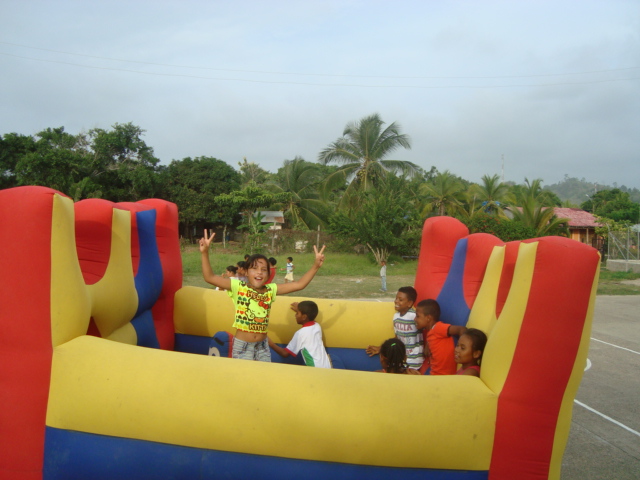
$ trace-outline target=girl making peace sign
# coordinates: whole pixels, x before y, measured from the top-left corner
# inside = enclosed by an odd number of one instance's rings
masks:
[[[229,296],[233,299],[235,306],[235,317],[233,326],[236,330],[232,353],[232,358],[237,358],[270,362],[271,358],[267,335],[270,310],[277,294],[286,294],[302,290],[309,284],[323,263],[325,246],[323,246],[319,252],[314,244],[315,261],[312,267],[298,280],[284,284],[266,283],[269,276],[271,267],[266,256],[259,254],[254,254],[247,261],[248,266],[246,282],[233,278],[227,278],[215,274],[212,269],[209,258],[210,246],[215,236],[215,232],[208,236],[205,229],[204,236],[199,243],[201,255],[203,277],[207,283],[228,291]]]

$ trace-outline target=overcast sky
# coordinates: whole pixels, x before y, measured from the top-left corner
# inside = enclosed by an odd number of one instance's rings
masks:
[[[62,126],[71,133],[130,121],[147,131],[144,138],[164,164],[183,157],[214,156],[235,167],[244,157],[275,173],[284,160],[299,156],[315,162],[320,151],[341,136],[346,124],[377,112],[386,123],[397,122],[412,139],[412,150],[397,150],[391,158],[411,161],[428,170],[432,165],[477,182],[485,174],[502,174],[503,156],[505,180],[543,179],[545,186],[562,180],[565,174],[596,183],[640,186],[640,0],[469,1],[421,0],[174,1],[0,0],[0,133],[34,134],[45,128]]]

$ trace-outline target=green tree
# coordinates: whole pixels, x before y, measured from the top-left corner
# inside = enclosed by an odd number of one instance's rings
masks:
[[[413,233],[417,232],[418,236],[420,231],[420,222],[412,215],[415,210],[411,209],[405,193],[402,187],[403,183],[390,179],[377,190],[361,191],[356,193],[357,201],[357,206],[347,210],[343,209],[334,213],[329,220],[329,231],[340,238],[366,245],[373,255],[377,263],[388,259],[389,255],[405,250],[417,238]]]
[[[540,205],[549,207],[560,206],[562,203],[558,196],[554,192],[542,189],[542,179],[534,179],[533,181],[529,181],[526,177],[524,184],[512,186],[510,191],[506,198],[508,204],[516,206],[523,204],[529,199],[532,198]]]
[[[140,199],[154,197],[160,189],[160,179],[156,174],[159,161],[153,154],[153,148],[148,146],[141,137],[145,131],[132,123],[120,124],[116,123],[111,130],[95,129],[89,131],[88,136],[89,146],[92,152],[89,167],[89,175],[95,183],[101,186],[104,198],[114,201],[136,201]]]
[[[482,211],[473,217],[464,221],[469,229],[470,233],[487,233],[495,236],[506,242],[517,240],[523,240],[533,238],[540,236],[535,228],[524,225],[522,222],[514,221],[504,217],[488,214]]]
[[[536,236],[559,235],[568,236],[568,232],[566,227],[567,219],[556,217],[553,207],[548,207],[540,204],[534,196],[529,196],[522,199],[519,207],[509,207],[509,211],[512,213],[514,222],[518,222],[525,226],[535,230]]]
[[[274,178],[273,183],[266,186],[276,192],[289,192],[292,196],[287,203],[277,205],[284,211],[285,217],[290,226],[295,229],[314,229],[319,225],[323,225],[327,213],[327,204],[319,198],[318,189],[323,178],[320,165],[304,161],[301,157],[297,157],[292,160],[285,160],[283,167],[279,169]]]
[[[405,134],[400,133],[400,126],[394,122],[387,127],[383,129],[384,123],[378,114],[373,114],[358,121],[347,124],[341,137],[319,153],[319,162],[325,165],[334,162],[340,164],[341,168],[327,178],[328,189],[347,182],[348,186],[345,192],[345,200],[361,189],[366,191],[371,189],[390,172],[412,175],[418,173],[418,167],[413,163],[406,161],[386,159],[390,154],[399,148],[411,149],[410,138]]]
[[[244,157],[242,162],[237,162],[240,168],[242,185],[244,186],[249,184],[252,182],[261,185],[270,180],[271,174],[256,163],[247,161],[246,157]]]
[[[251,252],[259,248],[261,232],[255,219],[257,211],[269,208],[276,204],[289,202],[292,194],[288,192],[277,193],[273,193],[262,187],[259,187],[255,182],[251,182],[240,190],[236,190],[226,194],[218,195],[215,199],[216,204],[222,207],[228,208],[242,215],[243,221],[242,227],[248,232],[248,246]]]
[[[8,133],[0,137],[0,189],[14,187],[19,185],[15,170],[18,162],[22,157],[37,150],[36,140],[31,136],[23,135],[15,133]]]
[[[598,216],[611,219],[617,222],[640,223],[640,204],[631,201],[629,193],[621,191],[620,189],[615,188],[610,190],[602,190],[589,197],[589,200],[581,204],[581,208]]]
[[[36,134],[36,139],[30,148],[26,149],[16,162],[14,169],[15,178],[18,185],[37,185],[46,186],[74,196],[76,184],[85,177],[88,153],[85,147],[84,137],[80,135],[74,136],[64,131],[64,127],[48,128]]]
[[[482,211],[488,214],[495,215],[503,215],[504,208],[506,205],[506,198],[509,191],[509,186],[501,181],[499,175],[483,175],[481,184],[474,184],[469,192],[480,202]]]
[[[192,227],[198,224],[210,223],[231,226],[238,220],[237,211],[222,207],[214,201],[218,195],[229,193],[240,188],[241,178],[240,174],[224,161],[211,157],[188,157],[181,160],[173,160],[162,172],[164,191],[163,197],[175,203],[178,208],[183,235],[190,238],[192,231]]]
[[[437,215],[454,215],[459,212],[463,204],[464,198],[465,187],[461,180],[447,170],[435,176],[430,182],[422,184],[420,188],[420,193],[425,197],[426,203],[422,211],[422,216],[427,216],[433,212]]]

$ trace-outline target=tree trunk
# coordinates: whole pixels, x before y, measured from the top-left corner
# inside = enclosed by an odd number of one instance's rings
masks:
[[[367,242],[367,247],[371,250],[377,263],[380,264],[382,261],[386,261],[388,257],[388,249],[384,248],[374,248],[368,243]]]

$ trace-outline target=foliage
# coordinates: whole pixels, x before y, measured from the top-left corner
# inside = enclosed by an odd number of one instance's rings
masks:
[[[426,197],[426,203],[421,212],[424,217],[433,212],[440,216],[445,215],[453,215],[462,209],[465,189],[464,185],[459,178],[447,170],[437,175],[429,182],[422,184],[420,188],[420,193]]]
[[[14,133],[8,133],[0,137],[0,189],[14,187],[20,184],[15,172],[15,168],[20,159],[28,154],[35,152],[37,148],[35,139],[33,137]]]
[[[631,201],[629,193],[620,191],[618,188],[610,190],[602,190],[589,197],[589,200],[581,204],[581,208],[598,216],[611,219],[617,222],[621,222],[640,223],[640,204]]]
[[[36,185],[47,186],[65,193],[75,194],[75,187],[79,181],[87,175],[86,168],[88,153],[84,147],[83,136],[74,136],[65,132],[63,127],[53,129],[49,128],[38,133],[30,148],[24,152],[17,160],[14,167],[14,173],[18,185]]]
[[[469,191],[469,196],[473,195],[473,200],[479,202],[481,210],[487,214],[504,215],[504,209],[507,205],[506,200],[509,190],[509,186],[501,181],[499,175],[490,176],[484,175],[482,178],[482,184],[474,184]]]
[[[377,263],[388,258],[391,253],[400,251],[409,247],[409,242],[415,239],[415,235],[406,234],[412,230],[408,227],[415,226],[416,220],[407,209],[406,196],[397,190],[398,185],[392,182],[379,191],[362,191],[357,194],[358,206],[347,211],[338,211],[331,218],[329,224],[329,231],[340,238],[352,240],[354,245],[358,243],[366,245],[374,256]]]
[[[145,131],[132,123],[120,124],[116,123],[111,130],[95,129],[89,131],[88,138],[91,152],[88,176],[93,177],[102,190],[103,197],[113,201],[134,201],[145,198],[152,198],[159,192],[160,188],[159,178],[156,174],[156,167],[160,160],[153,155],[153,148],[148,146],[141,138]]]
[[[307,162],[299,156],[291,160],[285,160],[282,168],[280,168],[275,176],[273,183],[266,186],[275,192],[288,192],[292,195],[288,202],[277,205],[284,213],[289,228],[299,229],[315,229],[320,225],[324,225],[329,212],[327,202],[320,199],[318,191],[322,178],[322,173],[318,164]]]
[[[226,163],[221,160],[211,157],[188,157],[181,160],[174,160],[162,173],[165,198],[177,204],[181,223],[186,236],[189,236],[190,226],[203,223],[228,225],[232,225],[240,219],[236,210],[219,206],[215,200],[216,196],[236,190],[240,187],[240,174]]]
[[[271,174],[265,170],[256,163],[247,161],[246,157],[244,157],[242,162],[238,162],[238,165],[240,168],[242,185],[245,186],[251,183],[262,184],[266,183],[271,177]]]
[[[507,202],[511,205],[516,206],[522,206],[523,204],[532,200],[538,205],[545,207],[549,207],[560,206],[562,202],[556,194],[549,190],[544,190],[542,187],[542,179],[535,179],[532,181],[525,177],[525,183],[521,185],[514,185],[506,198]]]
[[[153,154],[153,150],[141,138],[144,132],[140,127],[128,123],[114,125],[111,130],[94,129],[85,134],[72,135],[64,131],[63,127],[45,129],[32,137],[9,134],[4,136],[0,145],[0,157],[1,185],[5,187],[23,185],[41,185],[56,189],[71,196],[76,200],[87,198],[105,198],[112,201],[132,201],[155,196],[160,189],[157,165],[159,161]]]
[[[537,231],[533,228],[525,225],[521,222],[510,220],[506,218],[481,212],[477,214],[474,218],[464,222],[469,229],[470,233],[487,233],[495,236],[506,242],[510,241],[530,239],[539,236]]]
[[[557,235],[568,236],[568,230],[566,226],[566,219],[556,217],[553,208],[544,206],[531,196],[522,200],[522,207],[510,207],[509,209],[513,216],[513,221],[521,223],[523,226],[531,228],[536,232],[536,236],[540,236]]]
[[[255,214],[257,210],[266,209],[271,207],[276,204],[288,202],[291,198],[291,194],[287,192],[277,193],[273,193],[264,188],[260,187],[253,182],[251,182],[240,190],[233,191],[227,194],[222,194],[215,197],[215,202],[218,206],[229,209],[242,215],[243,221],[243,228],[248,231],[250,235],[258,235],[255,237],[247,237],[248,247],[255,248],[258,240],[259,233],[255,227]]]
[[[640,202],[640,190],[637,188],[629,188],[623,185],[619,186],[615,183],[611,186],[593,182],[589,182],[584,178],[579,179],[565,174],[563,180],[555,184],[552,184],[545,188],[550,190],[557,194],[561,199],[569,201],[576,206],[582,204],[586,198],[592,196],[600,190],[609,190],[617,188],[621,191],[628,193],[632,202]]]
[[[384,123],[378,114],[373,114],[358,121],[347,124],[341,137],[320,152],[318,159],[324,165],[335,162],[343,166],[339,170],[327,178],[327,187],[330,188],[347,183],[348,187],[343,198],[352,199],[354,194],[360,190],[367,191],[375,187],[390,172],[411,176],[417,173],[418,167],[412,162],[386,159],[387,156],[400,147],[410,149],[411,145],[409,137],[405,134],[400,134],[400,125],[393,123],[383,130]]]

